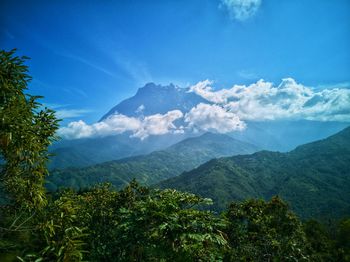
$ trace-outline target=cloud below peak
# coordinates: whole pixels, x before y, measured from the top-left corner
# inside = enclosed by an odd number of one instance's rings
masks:
[[[132,137],[136,137],[142,140],[151,135],[162,135],[170,133],[179,133],[184,132],[173,124],[174,121],[183,117],[183,113],[179,110],[168,111],[166,114],[157,114],[140,118],[130,117],[120,114],[116,114],[112,115],[103,121],[95,123],[90,125],[81,120],[69,123],[67,127],[60,128],[58,133],[62,137],[68,139],[75,139],[91,137],[114,135],[126,132],[130,132]]]

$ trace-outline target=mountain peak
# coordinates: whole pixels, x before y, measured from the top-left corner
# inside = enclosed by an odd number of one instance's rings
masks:
[[[153,82],[148,82],[150,83],[146,83],[145,86],[140,88],[140,89],[144,88],[146,89],[149,88],[153,88],[160,87],[162,86],[158,84],[158,85]]]
[[[138,108],[143,104],[143,114],[144,116],[156,114],[164,114],[172,110],[179,110],[185,113],[198,104],[204,101],[203,98],[193,93],[188,93],[186,88],[181,88],[171,83],[167,85],[161,85],[150,82],[138,89],[138,91],[134,96],[122,101],[101,118],[101,121],[114,114],[121,114],[134,117],[138,115]]]
[[[157,84],[153,82],[150,82],[146,83],[143,87],[139,88],[139,90],[142,89],[147,89],[145,90],[150,89],[171,89],[175,88],[175,85],[172,83],[171,83],[167,85],[165,85]]]

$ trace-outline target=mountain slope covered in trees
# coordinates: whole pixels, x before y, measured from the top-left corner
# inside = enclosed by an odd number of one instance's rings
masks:
[[[184,134],[152,136],[142,140],[130,136],[132,134],[126,133],[111,136],[86,138],[82,139],[66,140],[62,140],[54,144],[50,149],[50,152],[54,155],[50,158],[49,167],[51,169],[60,169],[72,167],[84,167],[100,163],[138,155],[151,153],[156,150],[161,150],[170,146],[188,137]]]
[[[150,154],[127,158],[95,165],[79,169],[77,168],[72,168],[54,171],[50,177],[47,185],[51,190],[55,190],[59,187],[63,187],[84,188],[100,182],[110,182],[118,188],[123,187],[134,178],[141,183],[149,185],[180,174],[185,171],[188,171],[209,160],[218,157],[252,153],[259,149],[252,145],[221,134],[206,133],[200,136],[186,139],[162,151],[156,151]]]
[[[338,217],[349,213],[350,209],[350,126],[342,131],[326,139],[303,145],[287,153],[263,151],[248,155],[244,155],[215,159],[208,162],[189,172],[184,173],[177,177],[171,178],[160,183],[161,188],[173,188],[198,194],[214,199],[214,209],[223,210],[231,200],[241,200],[254,197],[268,199],[277,194],[290,203],[291,207],[302,217]]]

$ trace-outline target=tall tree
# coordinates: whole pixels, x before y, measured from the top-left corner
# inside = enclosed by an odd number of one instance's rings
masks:
[[[36,221],[37,216],[47,204],[44,182],[47,174],[46,162],[49,155],[47,149],[55,137],[54,134],[58,127],[58,122],[53,111],[42,106],[37,100],[41,97],[25,94],[31,78],[28,74],[28,67],[24,64],[27,58],[16,56],[15,50],[8,51],[0,50],[0,57],[0,260],[14,260],[19,253],[33,244],[32,235],[37,227]]]
[[[32,210],[45,206],[46,202],[45,196],[44,181],[45,177],[48,173],[46,166],[49,154],[46,150],[55,137],[54,134],[58,127],[58,122],[52,110],[43,107],[38,101],[39,96],[32,96],[25,93],[28,83],[32,79],[28,74],[28,68],[24,63],[27,57],[19,57],[15,55],[15,50],[8,51],[0,50],[0,153],[5,163],[1,173],[1,179],[6,190],[9,194],[12,201],[19,206]]]

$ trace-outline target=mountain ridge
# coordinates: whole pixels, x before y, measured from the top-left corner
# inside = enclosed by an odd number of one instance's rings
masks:
[[[287,200],[296,212],[303,217],[326,217],[332,214],[339,217],[350,211],[350,126],[342,131],[325,139],[303,145],[287,153],[264,151],[257,152],[250,155],[242,155],[230,157],[225,157],[209,161],[195,169],[159,183],[160,188],[173,188],[198,194],[207,197],[214,198],[214,210],[222,210],[230,201],[251,198],[260,198],[269,199],[274,195],[278,195]]]
[[[253,145],[242,142],[228,136],[220,134],[209,134],[207,133],[200,136],[185,139],[171,146],[164,150],[156,151],[146,155],[135,156],[99,164],[84,168],[74,168],[54,171],[49,180],[53,187],[57,186],[66,186],[80,188],[90,186],[95,183],[107,181],[119,188],[123,186],[128,182],[135,178],[140,182],[148,185],[156,183],[162,180],[179,174],[185,171],[190,170],[199,165],[212,158],[231,155],[251,153],[259,149]]]

